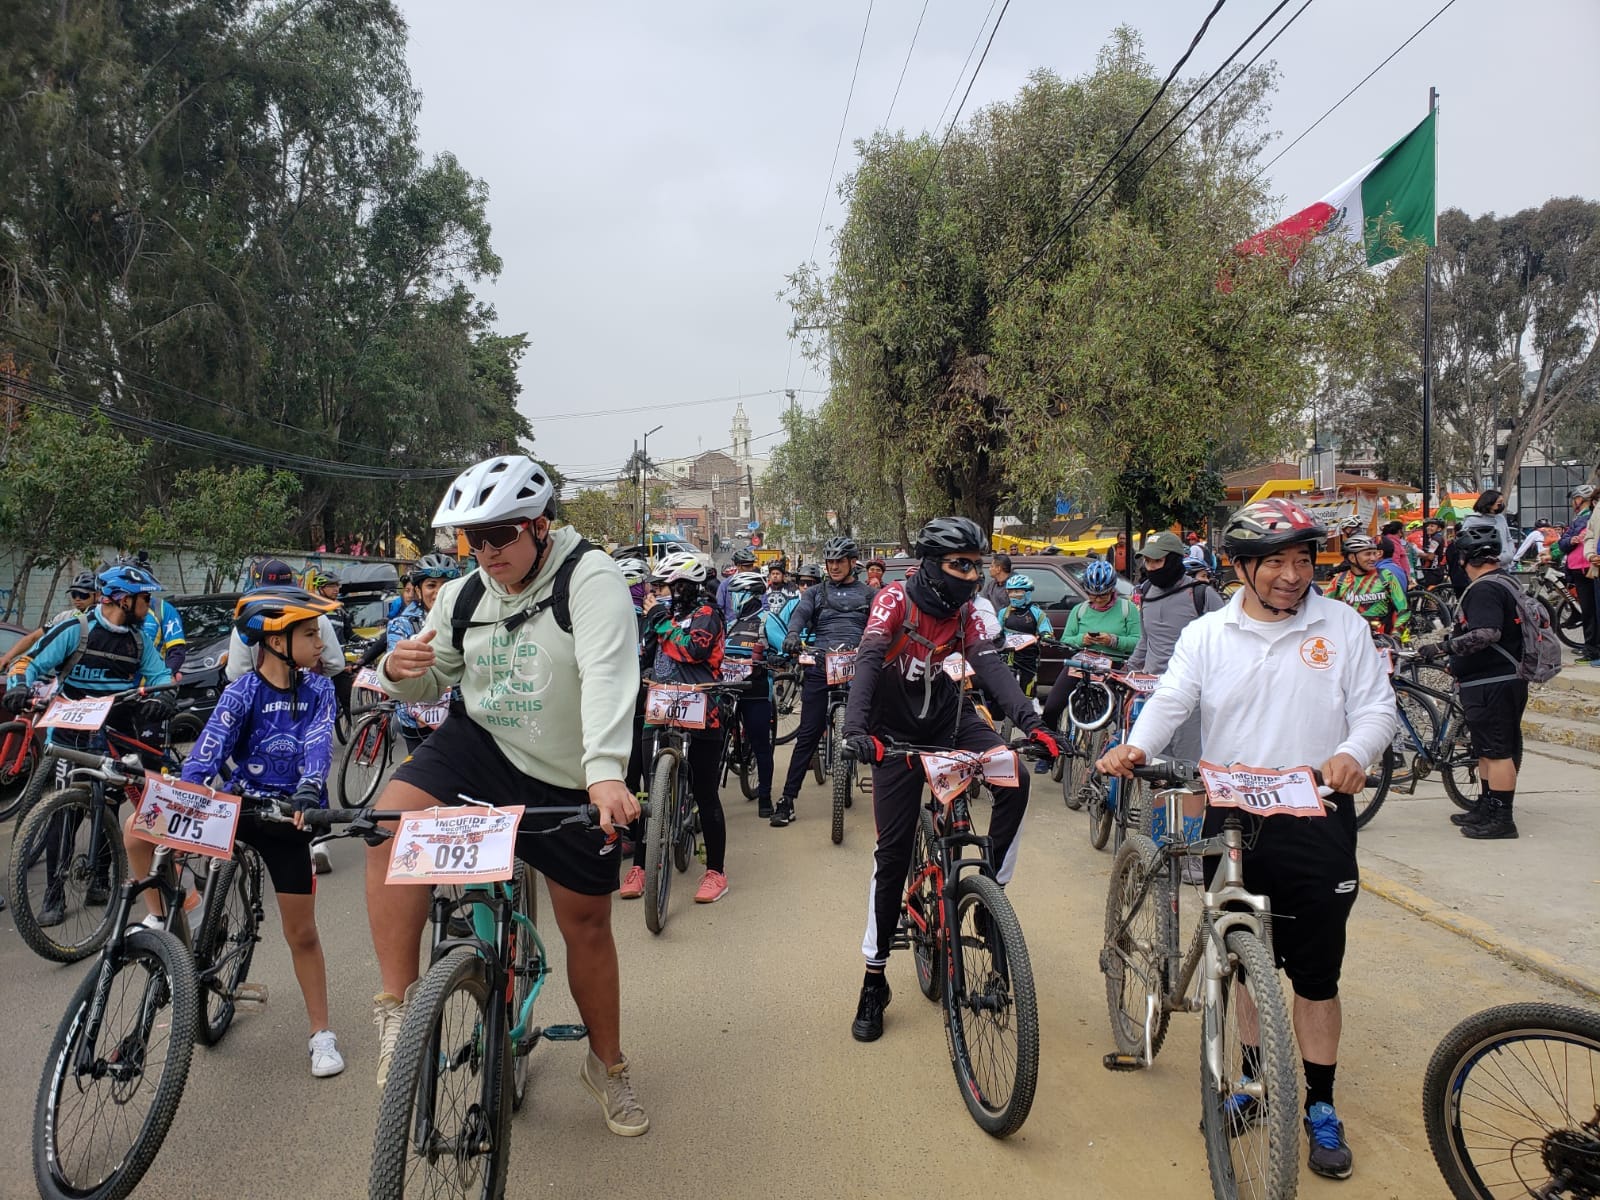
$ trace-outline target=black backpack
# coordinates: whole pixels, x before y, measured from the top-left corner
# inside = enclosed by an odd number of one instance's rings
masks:
[[[503,624],[508,633],[549,608],[553,608],[557,623],[564,633],[571,634],[570,589],[571,578],[581,557],[588,552],[605,553],[581,537],[557,569],[551,594],[543,600],[500,621],[475,622],[471,617],[487,589],[482,572],[476,570],[469,576],[456,596],[451,610],[451,642],[457,653],[462,653],[465,633],[470,628]]]

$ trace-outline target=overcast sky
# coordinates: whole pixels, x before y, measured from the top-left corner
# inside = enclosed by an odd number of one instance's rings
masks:
[[[825,261],[841,208],[826,187],[868,0],[810,0],[803,4],[694,0],[556,5],[514,0],[398,0],[411,26],[410,67],[422,95],[421,134],[426,151],[451,151],[490,187],[489,213],[504,274],[483,290],[498,308],[501,331],[530,333],[522,406],[534,424],[536,452],[575,477],[613,472],[648,428],[653,459],[725,446],[734,402],[689,403],[752,392],[743,402],[761,451],[774,445],[784,386],[818,389],[823,381],[790,349],[787,307],[775,298],[786,274],[810,255],[825,194],[828,202],[816,256]],[[1441,89],[1439,204],[1503,214],[1564,194],[1600,198],[1600,144],[1591,125],[1600,108],[1600,4],[1593,0],[1457,0],[1453,7],[1270,171],[1284,214],[1309,204],[1388,146],[1425,114],[1428,86]],[[1135,26],[1159,72],[1171,68],[1210,5],[1199,0],[1120,0],[1107,4],[1012,0],[966,110],[1013,97],[1030,70],[1043,65],[1068,78],[1086,72],[1115,24]],[[1283,72],[1272,115],[1285,145],[1440,8],[1443,0],[1316,0],[1270,52]],[[936,127],[990,5],[987,0],[930,0],[889,124],[913,132]],[[875,0],[834,183],[853,167],[853,142],[884,123],[924,0]],[[1273,6],[1272,0],[1230,0],[1187,65],[1185,76],[1209,74]]]

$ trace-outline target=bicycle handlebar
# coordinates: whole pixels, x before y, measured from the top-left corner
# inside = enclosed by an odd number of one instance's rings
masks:
[[[1142,764],[1132,768],[1133,775],[1137,778],[1165,788],[1187,788],[1191,790],[1200,790],[1202,783],[1197,762],[1165,758],[1157,756]],[[1313,768],[1311,772],[1315,784],[1320,788],[1325,786],[1320,770]]]
[[[337,825],[371,825],[381,821],[399,821],[407,814],[402,811],[367,809],[309,809],[304,814],[306,827],[321,827],[330,829]],[[548,830],[524,830],[529,833],[540,834],[552,832],[561,827],[577,825],[587,828],[596,827],[600,824],[600,811],[593,803],[579,806],[541,807],[527,810],[527,815],[554,816],[564,818]],[[649,804],[640,802],[640,820],[649,817]],[[481,806],[475,800],[472,806]]]

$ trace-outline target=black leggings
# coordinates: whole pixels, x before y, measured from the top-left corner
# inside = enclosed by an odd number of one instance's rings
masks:
[[[725,870],[726,824],[718,790],[721,761],[721,735],[717,732],[709,736],[690,739],[687,745],[686,761],[692,793],[699,813],[702,840],[705,847],[707,870],[721,872]],[[640,867],[645,865],[646,845],[643,824],[642,820],[633,824],[631,835],[635,841],[634,865]],[[653,739],[647,731],[646,741],[653,749]]]

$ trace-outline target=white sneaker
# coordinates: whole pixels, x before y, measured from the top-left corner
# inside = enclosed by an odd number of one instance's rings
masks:
[[[312,861],[315,874],[320,875],[330,873],[332,869],[330,856],[325,845],[317,844],[312,846]]]
[[[141,921],[131,923],[127,928],[127,932],[143,929],[154,929],[158,930],[164,928],[165,917],[148,912]]]
[[[309,1050],[311,1061],[311,1072],[314,1077],[323,1078],[338,1075],[345,1069],[345,1063],[337,1047],[335,1034],[330,1030],[323,1030],[313,1035],[309,1041]]]

